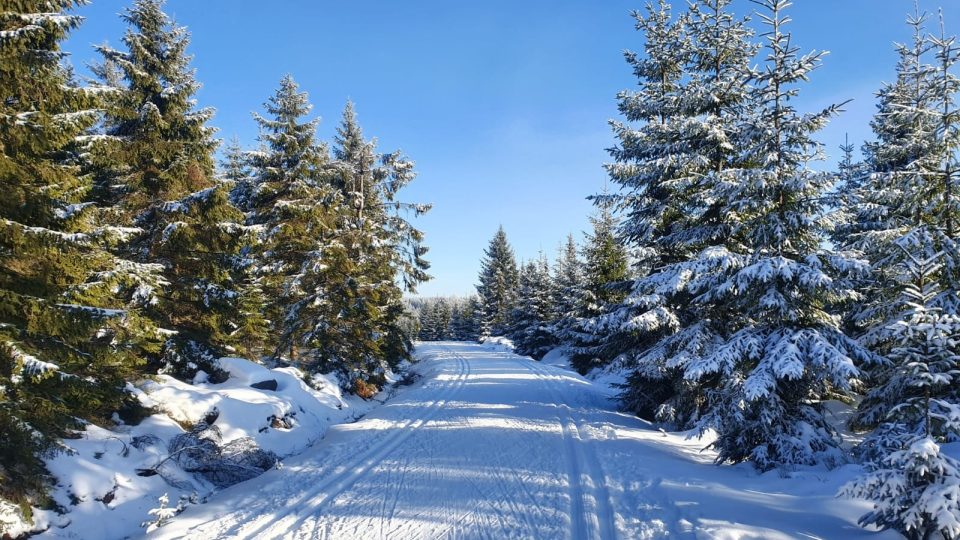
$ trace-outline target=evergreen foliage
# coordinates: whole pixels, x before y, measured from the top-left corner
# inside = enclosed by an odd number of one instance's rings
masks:
[[[627,286],[628,294],[591,322],[590,328],[605,335],[602,343],[587,350],[577,363],[600,358],[608,361],[622,355],[625,364],[635,366],[622,396],[625,406],[643,416],[683,428],[691,427],[706,403],[700,384],[684,377],[684,368],[693,359],[709,353],[728,323],[710,305],[694,301],[724,280],[715,273],[724,262],[720,254],[741,247],[742,239],[733,237],[737,215],[723,205],[732,198],[720,191],[737,182],[737,173],[749,158],[737,150],[745,145],[746,108],[754,90],[749,82],[756,77],[749,64],[758,48],[750,42],[752,31],[729,12],[729,0],[709,0],[691,3],[686,13],[674,18],[666,2],[649,6],[647,15],[634,14],[646,37],[644,58],[628,52],[627,58],[640,82],[640,90],[620,93],[618,107],[627,120],[638,127],[613,122],[619,145],[610,151],[615,162],[607,167],[612,180],[624,188],[619,194],[596,197],[601,204],[611,204],[627,214],[621,226],[621,236],[635,247],[640,256],[640,276]]]
[[[501,335],[509,328],[510,316],[516,300],[519,283],[519,274],[513,250],[508,241],[505,231],[501,225],[486,250],[482,260],[477,289],[482,311],[481,336]]]
[[[61,61],[64,55],[59,45],[82,20],[71,12],[80,2],[62,1],[24,1],[5,6],[0,18],[0,183],[5,189],[0,201],[0,435],[0,496],[29,510],[29,505],[46,505],[45,491],[51,481],[41,459],[60,449],[58,438],[74,435],[87,422],[110,424],[113,413],[132,407],[135,402],[125,389],[125,381],[142,373],[142,354],[156,348],[153,330],[133,311],[126,311],[113,289],[130,279],[131,269],[104,249],[119,236],[116,230],[98,225],[98,209],[90,203],[91,177],[80,174],[78,138],[97,122],[98,91],[75,87]]]
[[[248,212],[251,208],[251,203],[254,197],[255,178],[250,163],[250,158],[241,145],[238,138],[234,136],[224,148],[223,157],[220,163],[219,174],[221,180],[230,186],[230,201],[241,211]]]
[[[185,28],[174,25],[163,11],[161,0],[138,0],[121,16],[130,26],[123,39],[127,52],[98,47],[108,65],[116,66],[118,77],[108,77],[103,84],[117,84],[108,95],[104,123],[106,136],[98,139],[92,153],[92,167],[97,170],[98,202],[111,208],[110,223],[131,232],[116,252],[136,264],[149,265],[158,270],[153,283],[143,283],[127,292],[128,305],[141,309],[156,325],[171,334],[159,355],[150,359],[158,368],[189,381],[202,369],[214,382],[226,379],[216,360],[222,353],[254,345],[259,334],[255,322],[249,319],[253,311],[242,306],[239,290],[245,275],[237,263],[244,245],[243,215],[229,203],[227,187],[214,180],[213,152],[218,143],[213,137],[215,130],[207,125],[214,112],[210,109],[196,109],[193,97],[199,88],[186,51],[190,38]]]
[[[466,341],[478,341],[480,337],[481,319],[480,321],[481,309],[477,296],[470,296],[465,301],[455,304],[452,315],[451,326],[451,339]]]
[[[302,328],[309,322],[305,316],[298,320],[299,313],[290,313],[290,307],[302,302],[309,293],[309,282],[322,283],[323,278],[317,275],[329,264],[322,260],[335,228],[339,201],[329,183],[323,177],[328,160],[326,148],[317,141],[315,135],[317,120],[304,120],[312,107],[291,76],[284,76],[276,92],[264,105],[267,115],[254,114],[254,118],[260,127],[260,139],[264,150],[249,154],[255,177],[254,194],[246,222],[257,232],[258,238],[253,254],[257,262],[256,274],[266,301],[263,311],[269,324],[267,350],[278,356],[285,351],[291,361],[298,361],[298,347],[303,346]]]
[[[870,458],[866,474],[844,487],[843,493],[849,496],[865,498],[874,502],[874,509],[860,519],[862,524],[895,529],[909,538],[929,538],[937,532],[944,538],[960,538],[960,462],[942,453],[938,442],[960,440],[960,322],[960,317],[938,307],[941,294],[937,280],[943,253],[928,254],[928,249],[933,243],[932,235],[921,233],[920,250],[906,253],[905,274],[909,277],[902,287],[905,312],[891,325],[890,334],[896,342],[888,356],[894,365],[881,393],[891,405],[882,425],[864,443]]]
[[[553,284],[554,282],[552,304],[554,313],[552,317],[554,321],[551,330],[555,341],[559,343],[570,342],[574,331],[574,327],[583,315],[584,309],[583,303],[584,295],[584,266],[580,258],[576,242],[572,234],[567,237],[566,243],[561,249],[554,267]]]
[[[905,308],[900,290],[907,254],[925,248],[923,242],[927,239],[932,243],[928,248],[943,253],[943,263],[934,279],[939,283],[942,294],[934,300],[935,305],[951,313],[957,313],[956,295],[960,263],[957,258],[955,184],[957,152],[960,144],[956,100],[959,80],[952,74],[960,53],[953,40],[945,35],[931,37],[925,30],[926,16],[918,11],[907,19],[913,38],[908,45],[898,45],[897,81],[880,89],[878,110],[871,124],[876,139],[864,146],[865,162],[856,181],[845,191],[844,220],[835,237],[843,247],[860,251],[871,263],[871,276],[859,285],[864,297],[849,314],[850,325],[860,341],[879,354],[887,354],[896,342],[891,330]],[[892,406],[886,395],[891,365],[885,362],[869,370],[869,381],[873,387],[862,401],[853,423],[854,427],[865,429],[876,427],[883,421]]]
[[[45,504],[51,478],[43,462],[89,423],[106,425],[142,412],[129,384],[157,372],[215,384],[227,378],[217,359],[230,353],[295,365],[307,372],[335,372],[345,389],[371,395],[412,348],[412,340],[471,340],[506,334],[520,353],[537,359],[563,345],[580,372],[611,365],[628,373],[620,398],[625,409],[673,429],[714,430],[718,462],[751,462],[758,468],[841,463],[846,457],[822,402],[865,393],[851,427],[871,431],[852,455],[865,461],[865,474],[842,491],[875,504],[860,523],[898,531],[910,538],[960,538],[960,464],[940,447],[960,440],[960,199],[959,45],[943,28],[931,35],[924,13],[910,15],[911,41],[897,47],[896,81],[882,87],[861,164],[847,140],[837,175],[813,170],[823,151],[814,138],[839,107],[801,115],[792,105],[824,54],[801,54],[785,30],[787,0],[754,0],[766,29],[758,44],[747,20],[734,17],[731,0],[690,0],[678,13],[664,0],[631,15],[645,38],[642,53],[624,53],[639,86],[616,96],[622,120],[610,122],[616,139],[606,171],[619,190],[593,197],[598,209],[581,252],[569,235],[552,270],[544,255],[519,267],[502,226],[485,249],[475,297],[403,300],[429,277],[424,236],[411,222],[431,207],[402,201],[399,192],[415,178],[414,163],[401,152],[379,153],[376,140],[366,138],[349,101],[330,145],[319,140],[307,94],[287,75],[258,115],[259,148],[246,152],[236,138],[226,147],[218,171],[212,109],[198,109],[187,31],[164,14],[162,0],[137,0],[120,15],[128,26],[121,50],[99,45],[103,63],[92,68],[98,80],[84,89],[73,80],[59,45],[82,20],[71,13],[83,0],[20,0],[0,9],[0,290],[0,498],[23,509]],[[242,445],[268,468],[276,456]],[[197,430],[176,439],[184,444],[199,441]],[[157,517],[170,517],[164,496]],[[211,471],[209,467],[179,464],[186,470]]]
[[[196,108],[197,83],[187,50],[190,36],[164,13],[162,0],[138,0],[120,15],[128,25],[121,50],[98,46],[103,62],[91,68],[98,80],[83,89],[72,78],[59,45],[82,20],[70,12],[83,2],[66,0],[51,2],[14,2],[0,12],[0,181],[6,190],[0,205],[0,498],[20,505],[27,517],[31,505],[47,504],[44,493],[50,482],[43,460],[60,448],[59,438],[74,436],[89,422],[107,425],[119,418],[135,422],[143,407],[128,391],[131,382],[161,371],[187,381],[220,382],[228,376],[217,361],[223,354],[288,356],[303,368],[339,372],[344,385],[382,383],[382,370],[410,356],[415,325],[400,298],[428,277],[422,233],[410,221],[430,207],[398,201],[398,192],[414,178],[413,163],[398,152],[377,155],[374,142],[364,140],[350,104],[335,141],[333,157],[315,138],[315,122],[303,120],[310,106],[291,78],[284,79],[260,123],[262,148],[246,153],[235,139],[226,149],[220,171],[214,168],[215,130],[208,125],[214,111]]]
[[[620,341],[615,335],[617,328],[605,328],[601,326],[607,319],[601,316],[609,312],[625,298],[624,284],[628,281],[629,269],[626,248],[616,236],[617,220],[607,205],[603,204],[595,215],[591,217],[592,232],[588,235],[584,249],[583,283],[581,288],[580,319],[571,324],[566,341],[570,349],[572,366],[582,373],[610,363],[617,354]]]
[[[289,75],[282,80],[280,88],[265,106],[270,117],[256,116],[265,150],[251,154],[256,176],[250,222],[260,231],[261,239],[256,258],[260,261],[260,285],[272,302],[267,311],[275,334],[280,336],[273,350],[310,370],[338,371],[341,381],[352,387],[359,378],[366,381],[409,356],[413,343],[404,322],[403,291],[414,292],[416,285],[428,278],[422,235],[404,215],[418,216],[429,210],[429,205],[403,203],[397,199],[398,192],[414,178],[413,164],[398,152],[377,156],[375,143],[364,139],[351,103],[347,105],[334,142],[332,157],[326,147],[315,140],[316,122],[303,119],[312,107]]]
[[[511,313],[510,325],[507,336],[513,341],[517,354],[530,356],[538,360],[558,344],[553,332],[555,288],[546,257],[542,253],[538,260],[524,264],[519,275],[519,286],[517,290],[517,301]]]
[[[636,367],[622,396],[627,407],[673,426],[716,430],[719,461],[750,461],[763,470],[781,465],[836,462],[842,459],[836,435],[819,408],[818,401],[849,392],[858,372],[853,361],[868,362],[876,357],[841,332],[834,311],[857,297],[850,280],[866,271],[860,262],[842,253],[826,250],[821,245],[832,224],[820,215],[833,178],[807,168],[822,152],[812,137],[838,109],[834,106],[815,114],[800,115],[790,105],[806,75],[819,64],[822,53],[800,54],[783,29],[785,0],[760,0],[761,19],[769,28],[765,35],[766,63],[757,72],[749,66],[755,50],[748,27],[728,14],[728,0],[693,2],[684,15],[672,19],[667,3],[649,7],[646,16],[637,14],[638,27],[646,33],[645,56],[626,55],[641,83],[639,91],[620,94],[620,110],[637,128],[613,123],[620,144],[612,150],[611,178],[625,188],[617,195],[597,198],[626,213],[620,235],[638,249],[641,277],[633,282],[625,299],[594,321],[592,328],[607,335],[607,347]]]
[[[340,323],[335,327],[341,330],[352,322],[367,327],[366,334],[374,338],[364,351],[356,341],[346,343],[337,354],[341,362],[368,362],[361,372],[368,373],[410,358],[411,340],[399,323],[403,312],[402,297],[403,292],[415,293],[418,284],[428,279],[428,262],[423,258],[427,250],[422,244],[423,234],[407,219],[407,215],[419,216],[430,210],[430,205],[404,202],[397,199],[399,191],[414,178],[413,163],[399,151],[377,156],[375,140],[365,140],[357,120],[352,102],[348,102],[335,138],[334,153],[334,184],[343,200],[346,214],[340,218],[337,236],[346,249],[348,258],[359,263],[354,276],[347,275],[346,282],[359,291],[359,300],[352,306],[342,305]],[[343,316],[351,307],[357,316],[354,320]]]
[[[479,301],[475,295],[465,299],[454,297],[445,297],[418,299],[413,302],[413,309],[417,314],[419,325],[419,330],[415,337],[422,341],[441,341],[446,340],[469,341],[478,341],[480,334],[481,313]]]
[[[719,436],[714,444],[720,461],[751,461],[762,470],[785,464],[836,463],[842,459],[837,436],[818,405],[821,400],[848,393],[858,373],[855,363],[872,361],[873,355],[842,333],[832,309],[857,297],[849,279],[864,271],[860,261],[822,247],[822,241],[830,225],[819,210],[833,181],[832,175],[812,171],[807,165],[821,156],[820,146],[811,138],[838,111],[835,106],[813,114],[800,115],[789,103],[798,95],[797,83],[807,80],[807,74],[819,65],[822,52],[801,56],[784,29],[786,0],[763,0],[761,17],[766,25],[766,64],[758,75],[742,144],[748,149],[747,162],[756,166],[735,171],[737,182],[719,184],[712,194],[724,214],[742,217],[733,223],[729,246],[709,251],[717,269],[716,286],[704,290],[696,300],[714,313],[725,313],[725,329],[706,353],[689,360],[684,368],[685,380],[711,386],[707,393],[708,409],[697,423],[703,429],[714,428]]]

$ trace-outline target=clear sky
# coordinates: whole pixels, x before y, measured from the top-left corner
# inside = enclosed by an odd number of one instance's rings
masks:
[[[621,54],[624,49],[641,50],[643,37],[634,30],[629,10],[642,8],[645,0],[493,0],[478,2],[443,0],[374,1],[252,0],[169,0],[165,9],[192,32],[191,51],[202,88],[198,96],[200,105],[218,109],[213,122],[225,140],[236,134],[244,145],[254,146],[257,134],[251,115],[275,89],[282,75],[292,73],[315,105],[314,113],[323,119],[319,135],[329,140],[346,99],[354,100],[366,136],[377,136],[382,151],[401,149],[417,162],[418,177],[405,191],[405,200],[434,203],[434,209],[417,223],[427,236],[434,280],[419,287],[424,296],[472,293],[482,251],[501,223],[520,258],[530,258],[543,248],[551,257],[568,232],[580,237],[592,208],[586,197],[604,188],[606,149],[614,143],[606,121],[617,116],[615,94],[636,84]],[[846,132],[855,143],[870,137],[868,123],[879,84],[892,78],[895,59],[892,42],[910,39],[903,17],[913,9],[913,0],[797,0],[791,11],[794,42],[805,51],[818,49],[831,51],[803,92],[798,107],[801,111],[853,98],[845,113],[820,135],[834,161]],[[106,42],[120,48],[124,25],[117,16],[129,1],[94,0],[77,12],[88,19],[66,45],[78,69],[94,57],[91,45]],[[948,29],[960,33],[960,3],[956,0],[920,0],[921,8],[933,14],[943,5]],[[745,0],[735,0],[735,10],[747,16],[755,7]]]

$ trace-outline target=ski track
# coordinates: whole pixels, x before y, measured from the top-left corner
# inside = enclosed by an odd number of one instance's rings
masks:
[[[422,375],[418,383],[398,390],[385,404],[353,424],[335,426],[309,450],[285,461],[284,467],[215,494],[206,504],[191,506],[149,538],[331,540],[568,538],[572,540],[734,538],[792,539],[797,538],[888,538],[855,526],[864,506],[834,498],[840,479],[821,487],[803,470],[793,483],[774,474],[760,475],[742,467],[717,468],[702,452],[704,443],[653,429],[642,420],[616,411],[609,392],[571,372],[484,345],[451,342],[419,344],[413,369]]]
[[[286,539],[351,538],[498,538],[565,537],[579,540],[616,538],[615,514],[588,427],[589,394],[589,388],[566,384],[563,372],[517,356],[476,345],[443,343],[422,345],[417,351],[424,383],[398,393],[397,397],[355,424],[340,427],[303,456],[289,460],[285,468],[256,479],[243,491],[240,485],[217,495],[209,504],[193,507],[154,535],[159,538],[282,538]]]
[[[558,408],[564,413],[560,419],[563,429],[569,467],[572,503],[571,508],[571,518],[577,522],[573,530],[573,537],[579,539],[594,538],[607,540],[616,538],[615,515],[606,485],[606,476],[598,459],[593,441],[582,436],[586,432],[584,414],[575,412],[580,409],[570,404],[566,397],[565,388],[560,388],[562,377],[549,372],[542,366],[531,360],[515,360],[533,371],[540,379],[545,381],[556,401]]]
[[[470,372],[469,363],[459,355],[452,355],[458,362],[458,372],[454,383],[444,387],[442,397],[438,397],[429,407],[428,412],[421,417],[409,421],[367,452],[338,475],[333,476],[329,481],[321,484],[305,496],[285,514],[268,516],[270,521],[251,530],[240,530],[239,538],[260,538],[268,529],[277,530],[294,530],[308,518],[319,513],[326,503],[349,488],[375,465],[381,461],[389,453],[398,447],[418,429],[431,420],[463,385],[469,376]]]

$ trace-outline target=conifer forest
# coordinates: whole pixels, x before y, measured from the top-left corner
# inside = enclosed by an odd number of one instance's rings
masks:
[[[832,8],[821,0],[651,0],[637,3],[616,18],[635,38],[610,50],[630,84],[605,100],[617,114],[608,122],[606,160],[595,165],[605,187],[579,186],[592,208],[585,230],[554,230],[555,250],[517,250],[512,237],[530,245],[529,232],[459,220],[437,226],[455,230],[482,226],[488,245],[469,245],[472,283],[458,294],[421,292],[445,267],[431,266],[431,218],[450,199],[422,200],[418,172],[432,163],[382,145],[360,126],[364,100],[314,103],[295,73],[280,75],[244,121],[257,138],[246,141],[218,129],[221,116],[201,102],[200,40],[172,16],[184,0],[129,0],[111,24],[124,30],[82,54],[96,59],[79,70],[66,44],[89,21],[87,0],[0,0],[0,538],[153,538],[861,538],[960,539],[960,44],[943,9],[903,1],[896,43],[859,35],[895,58],[873,95],[865,140],[828,146],[824,129],[847,125],[845,99],[825,102],[819,70],[831,60],[814,31],[795,32],[794,11]],[[382,76],[381,94],[405,83]],[[322,133],[319,110],[338,118]],[[333,55],[349,56],[358,43],[344,43]],[[484,106],[464,95],[463,108]]]

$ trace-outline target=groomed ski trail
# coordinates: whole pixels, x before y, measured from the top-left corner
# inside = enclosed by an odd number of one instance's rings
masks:
[[[416,350],[423,381],[356,423],[334,427],[323,440],[305,454],[288,461],[283,468],[217,494],[208,504],[193,507],[150,537],[165,538],[534,538],[611,539],[616,537],[614,514],[601,467],[586,431],[583,404],[606,402],[604,395],[582,395],[593,387],[570,373],[473,343],[424,343]]]
[[[748,465],[717,467],[705,441],[660,431],[640,419],[616,411],[612,390],[563,369],[521,357],[494,346],[455,342],[421,343],[416,349],[418,381],[356,423],[335,426],[310,450],[285,462],[283,467],[215,494],[208,503],[190,507],[148,538],[231,539],[559,539],[588,540],[680,538],[698,539],[891,538],[856,526],[856,518],[868,509],[866,503],[835,498],[839,485],[857,471],[856,467],[831,476],[819,470],[758,474]]]

